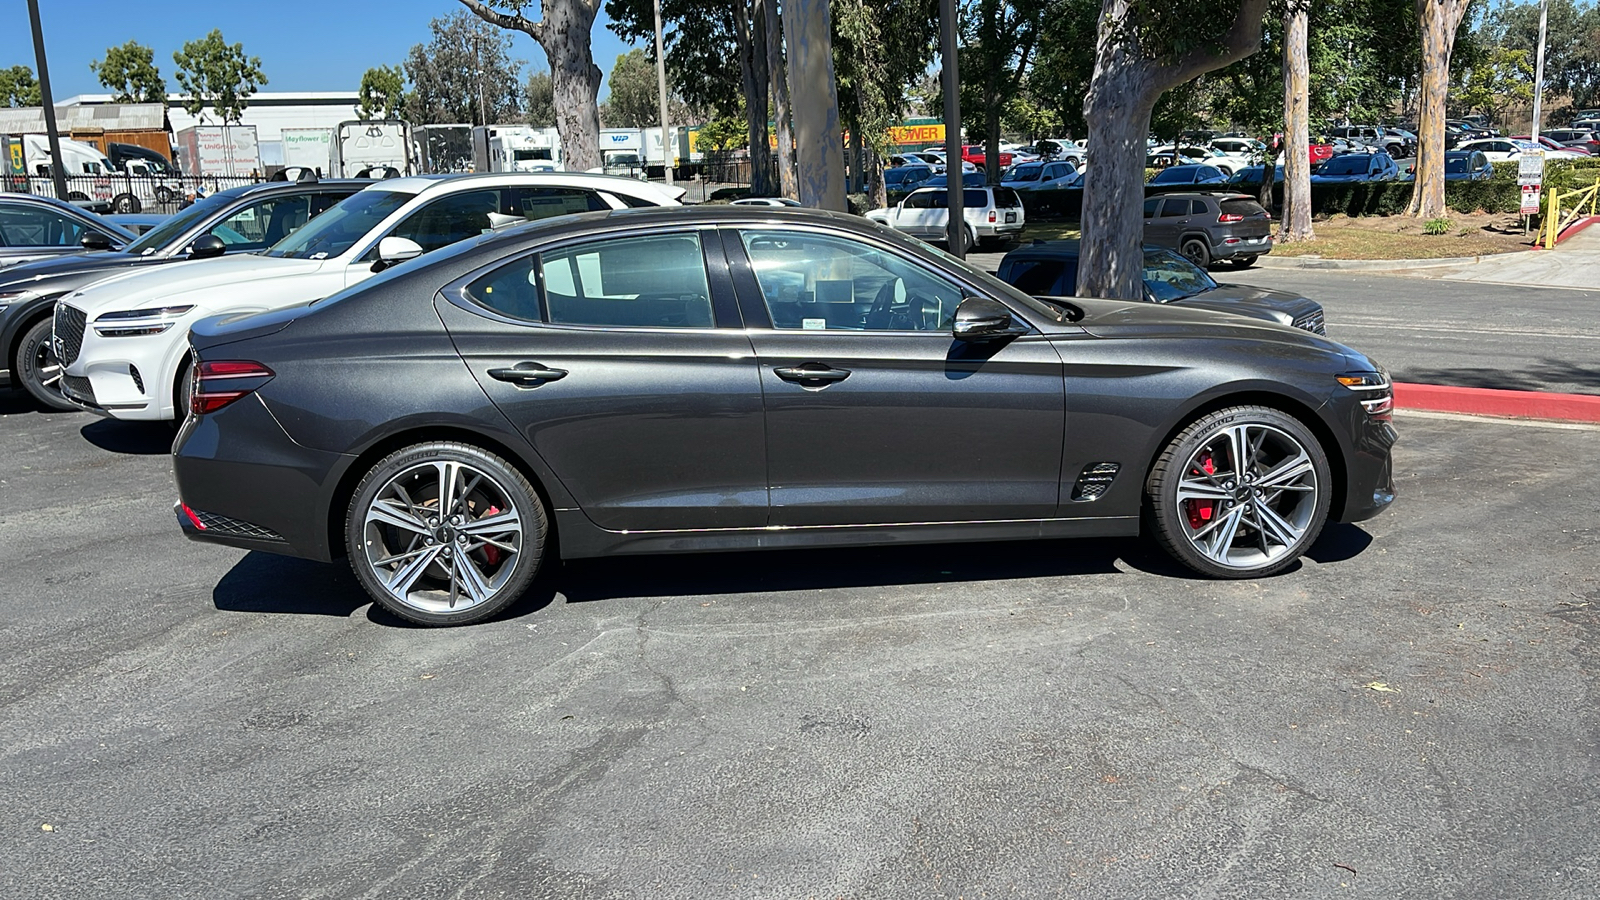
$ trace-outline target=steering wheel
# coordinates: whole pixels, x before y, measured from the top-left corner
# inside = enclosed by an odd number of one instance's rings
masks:
[[[868,313],[865,321],[869,328],[881,328],[891,330],[920,330],[914,322],[910,313],[913,305],[910,299],[903,278],[893,277],[881,286]]]

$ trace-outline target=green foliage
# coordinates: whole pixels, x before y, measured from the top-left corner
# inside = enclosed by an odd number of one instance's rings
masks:
[[[41,96],[40,87],[30,67],[23,65],[16,65],[6,69],[0,69],[0,107],[36,107],[41,105]]]
[[[743,114],[739,112],[734,115],[719,117],[701,127],[698,133],[697,145],[700,150],[714,152],[741,149],[748,145],[748,137]]]
[[[130,40],[121,46],[108,48],[103,60],[90,62],[89,67],[101,84],[113,92],[113,100],[118,103],[165,103],[167,99],[166,82],[153,62],[154,50]]]
[[[661,0],[661,14],[666,31],[664,39],[668,74],[672,88],[690,107],[706,111],[709,117],[728,117],[743,108],[743,83],[735,34],[739,23],[734,8],[737,3],[749,4],[750,0],[706,3],[701,0]],[[645,54],[648,61],[654,64],[654,0],[606,0],[605,11],[611,22],[608,27],[624,40],[646,44]]]
[[[609,93],[603,123],[606,127],[639,128],[660,124],[659,99],[659,85],[656,68],[643,49],[635,49],[618,56],[608,78]]]
[[[1453,224],[1449,218],[1440,217],[1428,220],[1423,227],[1424,233],[1428,235],[1444,235],[1449,233]]]
[[[371,67],[363,74],[359,90],[358,118],[363,120],[396,118],[400,116],[404,103],[404,78],[401,66]]]
[[[841,116],[846,129],[861,135],[864,145],[881,155],[889,153],[888,128],[902,116],[911,99],[912,85],[929,67],[937,21],[937,4],[931,0],[833,0],[831,14],[833,55]]]
[[[413,87],[406,103],[406,113],[414,124],[470,123],[476,125],[503,123],[517,120],[521,113],[521,61],[511,58],[511,34],[461,9],[431,21],[429,42],[412,46],[404,64],[404,74]]]
[[[548,71],[541,70],[531,74],[526,82],[523,93],[526,120],[529,125],[535,127],[554,127],[556,123],[554,104],[554,95],[553,78]]]
[[[1527,50],[1495,46],[1480,54],[1464,79],[1464,84],[1454,92],[1453,98],[1457,106],[1477,112],[1488,114],[1492,120],[1502,121],[1509,107],[1531,104],[1534,92],[1534,65]]]
[[[1582,6],[1577,0],[1548,0],[1545,73],[1547,109],[1552,94],[1567,95],[1575,107],[1591,107],[1600,105],[1600,5],[1592,2]],[[1527,52],[1531,58],[1537,48],[1539,31],[1539,3],[1535,0],[1525,0],[1519,3],[1508,2],[1491,8],[1483,19],[1479,32],[1484,43]]]
[[[208,104],[224,123],[238,123],[250,97],[268,80],[261,70],[259,57],[245,56],[241,43],[227,44],[220,29],[214,29],[204,38],[187,42],[173,56],[177,69],[175,76],[181,91],[187,96],[183,107],[192,115],[201,117]]]

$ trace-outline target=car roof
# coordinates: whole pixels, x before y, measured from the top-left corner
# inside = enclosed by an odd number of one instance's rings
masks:
[[[587,187],[597,190],[617,191],[637,195],[644,187],[646,193],[653,193],[677,191],[680,197],[683,189],[668,188],[664,185],[628,177],[593,173],[555,172],[483,173],[414,175],[374,182],[368,189],[406,192],[420,195],[426,192],[430,195],[472,190],[488,186],[540,186]]]
[[[267,193],[290,193],[329,186],[348,187],[359,190],[376,183],[374,179],[319,179],[314,181],[268,181],[239,186],[215,192],[209,196],[233,199]]]

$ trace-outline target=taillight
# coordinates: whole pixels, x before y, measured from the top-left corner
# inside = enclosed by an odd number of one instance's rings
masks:
[[[1224,213],[1218,216],[1218,223],[1237,223],[1243,221],[1244,216],[1240,214],[1234,214]]]
[[[219,410],[265,385],[275,374],[270,368],[257,362],[224,360],[198,362],[192,369],[190,413],[201,416]]]
[[[987,220],[989,223],[993,223],[997,222],[997,212],[994,210],[990,210],[987,215]]]

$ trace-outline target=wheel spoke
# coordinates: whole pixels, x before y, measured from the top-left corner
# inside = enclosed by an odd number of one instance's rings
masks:
[[[1303,529],[1298,529],[1265,503],[1256,503],[1255,507],[1256,513],[1254,525],[1265,534],[1285,547],[1291,547],[1304,533]]]
[[[1203,543],[1202,548],[1210,557],[1220,563],[1227,564],[1230,551],[1244,515],[1243,508],[1239,507],[1230,511],[1218,521],[1211,537]]]
[[[442,549],[436,545],[428,547],[407,563],[396,570],[386,585],[391,594],[402,601],[406,599],[412,587],[431,563],[433,563]]]
[[[434,464],[438,474],[439,493],[438,514],[442,517],[448,517],[453,511],[459,495],[457,491],[462,467],[460,463],[452,461],[446,461]]]
[[[1227,429],[1227,437],[1229,442],[1230,454],[1233,465],[1233,472],[1236,477],[1242,477],[1249,472],[1253,455],[1249,450],[1247,426],[1235,426]]]
[[[1281,463],[1257,480],[1256,484],[1264,489],[1288,489],[1294,487],[1294,483],[1302,476],[1315,470],[1310,458],[1302,449],[1294,457]]]
[[[430,530],[427,524],[416,516],[411,509],[403,509],[393,500],[383,498],[373,502],[366,515],[367,524],[378,522],[420,534],[429,534]]]
[[[1181,502],[1187,500],[1227,500],[1232,498],[1232,492],[1210,482],[1191,479],[1181,480],[1178,486],[1177,499]]]
[[[506,510],[464,523],[456,530],[480,539],[486,536],[513,533],[521,535],[520,515],[513,509]]]
[[[458,583],[474,604],[483,602],[492,593],[492,589],[475,564],[464,552],[455,555],[452,571],[452,592],[456,591]]]

